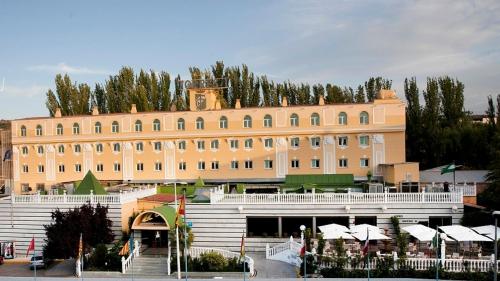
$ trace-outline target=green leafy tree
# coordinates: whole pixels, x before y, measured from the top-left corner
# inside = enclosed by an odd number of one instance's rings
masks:
[[[106,244],[113,241],[113,234],[111,229],[112,223],[107,216],[108,208],[98,204],[94,207],[90,203],[63,213],[58,209],[52,212],[52,223],[44,226],[46,233],[45,245],[43,251],[45,257],[55,259],[65,259],[77,256],[79,239],[81,233],[83,238],[84,248],[92,248],[99,244]]]
[[[354,99],[356,103],[365,103],[365,95],[363,86],[359,85],[356,92]]]
[[[406,78],[404,82],[404,90],[407,103],[406,114],[406,121],[407,125],[406,134],[406,147],[407,159],[411,161],[418,161],[421,156],[422,134],[422,110],[420,104],[419,90],[417,84],[416,77],[409,78],[411,79]]]

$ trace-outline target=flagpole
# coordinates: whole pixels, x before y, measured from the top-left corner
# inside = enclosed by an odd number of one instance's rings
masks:
[[[436,281],[440,280],[439,279],[439,265],[438,248],[439,244],[438,235],[438,227],[436,224],[436,234],[435,238],[436,256]],[[455,189],[455,186],[454,187]]]
[[[188,255],[187,248],[187,238],[188,234],[187,229],[186,210],[186,189],[184,186],[183,190],[184,214],[184,252],[185,272],[185,280],[187,281],[188,279],[188,272],[187,253]]]
[[[181,275],[180,256],[179,237],[179,229],[177,223],[176,224],[176,230],[175,228],[176,234],[176,251],[177,269],[177,279],[181,279]],[[176,188],[176,182],[174,182],[174,189],[175,203],[175,207],[177,211],[178,209],[178,204]]]
[[[83,236],[82,232],[80,236],[80,240],[82,243],[82,247],[80,255],[80,268],[81,266],[80,271],[81,269],[80,273],[80,276],[82,281],[84,280],[83,277]]]
[[[457,188],[456,190],[456,175],[455,177],[456,165],[454,160],[453,163],[453,167],[454,165],[453,174],[453,181],[454,185],[453,188],[456,193]]]
[[[246,281],[246,261],[244,249],[245,245],[244,244],[244,232],[243,230],[242,241],[242,245],[240,247],[240,258],[243,258],[243,280]]]
[[[368,278],[368,281],[370,280],[370,262],[369,241],[369,230],[367,227],[367,233],[366,242],[365,242],[367,246],[367,262],[368,270],[367,274]]]
[[[34,268],[34,280],[36,281],[37,279],[36,269],[37,269],[36,251],[36,244],[34,241],[33,246],[34,246],[33,248],[33,252]],[[34,240],[34,234],[33,236],[33,242]]]

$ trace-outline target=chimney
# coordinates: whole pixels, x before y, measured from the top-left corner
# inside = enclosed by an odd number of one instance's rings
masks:
[[[241,109],[241,106],[240,99],[236,99],[235,109]]]
[[[319,98],[319,105],[325,105],[325,103],[323,95],[320,95]]]
[[[61,118],[62,116],[61,109],[58,107],[55,112],[54,115],[55,118]]]
[[[288,97],[284,96],[283,95],[281,105],[283,107],[287,107],[288,105],[287,98]]]
[[[98,106],[96,105],[94,105],[92,109],[92,115],[94,116],[99,115],[99,113]]]
[[[175,103],[172,103],[170,109],[171,112],[173,112],[177,111],[177,107]]]
[[[215,105],[215,110],[220,110],[221,108],[221,103],[219,99],[217,99]]]
[[[132,104],[131,107],[130,113],[134,114],[138,112],[137,111],[136,104]]]

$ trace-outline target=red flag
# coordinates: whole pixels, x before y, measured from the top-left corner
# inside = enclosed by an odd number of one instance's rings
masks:
[[[300,251],[300,257],[304,257],[305,255],[306,249],[305,245],[303,246],[302,247]]]
[[[34,251],[35,249],[35,241],[34,237],[33,237],[28,247],[26,257],[28,257],[30,251]]]
[[[181,215],[184,215],[185,213],[185,202],[183,197],[180,201],[177,211],[175,221],[176,226],[178,227],[180,225]]]
[[[366,255],[368,251],[369,245],[369,232],[367,227],[367,235],[366,239],[365,244],[362,250],[364,256],[365,255]]]
[[[240,248],[240,259],[245,258],[245,237],[243,233],[242,236]]]

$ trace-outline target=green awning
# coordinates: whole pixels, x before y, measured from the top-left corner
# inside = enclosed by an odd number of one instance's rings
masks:
[[[150,210],[159,214],[165,219],[167,223],[170,228],[173,228],[175,224],[176,211],[175,208],[171,207],[167,205],[164,205]]]

